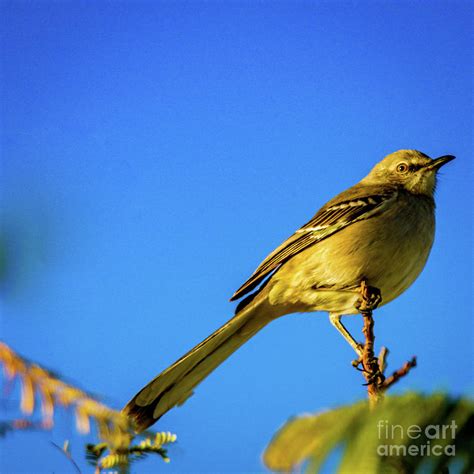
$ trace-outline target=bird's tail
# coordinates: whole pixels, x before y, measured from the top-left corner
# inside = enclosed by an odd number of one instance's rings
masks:
[[[195,387],[235,351],[268,323],[272,319],[266,309],[266,302],[252,302],[238,313],[224,325],[192,349],[149,383],[126,405],[123,411],[126,415],[133,419],[137,430],[142,431],[154,423],[164,414],[175,406],[183,404],[192,394]]]

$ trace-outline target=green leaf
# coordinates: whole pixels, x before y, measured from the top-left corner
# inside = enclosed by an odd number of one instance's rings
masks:
[[[435,472],[439,472],[455,462],[457,470],[466,470],[474,463],[474,403],[467,399],[453,399],[443,394],[423,395],[415,393],[408,393],[401,396],[388,396],[374,409],[370,409],[366,401],[317,414],[299,416],[288,421],[276,434],[265,451],[263,461],[270,470],[287,472],[294,470],[303,463],[307,463],[307,472],[318,472],[330,453],[342,447],[342,454],[339,460],[338,473],[366,473]]]

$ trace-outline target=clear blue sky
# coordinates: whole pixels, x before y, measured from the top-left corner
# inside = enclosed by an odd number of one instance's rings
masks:
[[[336,193],[360,180],[383,155],[400,148],[417,148],[432,156],[452,153],[459,158],[444,169],[438,186],[437,235],[430,259],[420,278],[402,297],[376,312],[377,341],[390,347],[391,370],[416,353],[420,366],[393,391],[445,389],[455,394],[473,392],[472,251],[472,6],[467,2],[25,2],[3,2],[1,7],[2,230],[8,251],[8,273],[2,284],[2,337],[19,352],[55,370],[119,408],[151,378],[228,319],[235,308],[227,300],[266,255]],[[289,416],[351,402],[365,396],[361,376],[351,368],[352,351],[330,325],[326,314],[287,316],[273,323],[209,377],[184,406],[169,413],[156,427],[179,434],[169,467],[152,458],[137,465],[138,472],[246,472],[263,470],[259,456],[272,434]],[[2,472],[72,472],[70,465],[49,443],[71,439],[75,457],[83,467],[82,438],[75,434],[71,418],[64,416],[53,433],[17,434],[2,441]],[[29,459],[22,458],[23,443],[29,443]],[[351,318],[350,326],[357,334],[359,319]],[[2,417],[17,416],[15,411],[3,409]]]

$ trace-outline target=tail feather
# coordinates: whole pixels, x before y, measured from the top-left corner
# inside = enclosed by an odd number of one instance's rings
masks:
[[[193,389],[237,349],[267,324],[270,320],[257,304],[250,304],[207,338],[192,349],[154,379],[148,384],[122,409],[125,414],[134,420],[137,430],[141,431],[154,423],[164,414],[172,408],[185,402],[193,393]]]

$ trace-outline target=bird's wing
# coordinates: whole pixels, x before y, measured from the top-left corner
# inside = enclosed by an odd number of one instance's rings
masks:
[[[383,212],[396,197],[398,190],[394,187],[363,186],[357,185],[347,191],[337,196],[318,211],[313,218],[299,229],[264,260],[246,282],[232,296],[231,301],[238,299],[251,291],[267,276],[295,255],[310,246],[315,244],[346,227],[358,221],[370,218]]]

